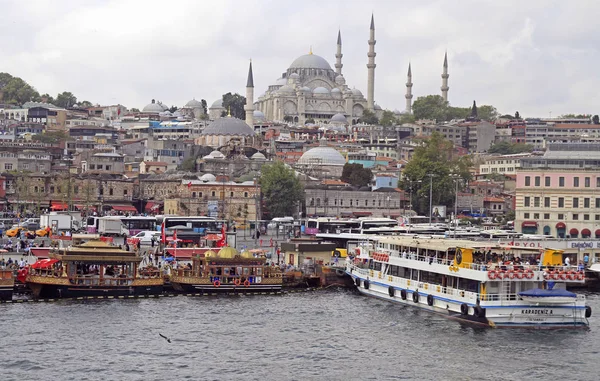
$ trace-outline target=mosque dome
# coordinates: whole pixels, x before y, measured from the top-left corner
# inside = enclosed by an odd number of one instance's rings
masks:
[[[202,104],[201,102],[194,99],[192,99],[185,104],[185,108],[202,108]]]
[[[223,102],[222,98],[220,98],[212,103],[211,108],[223,108]]]
[[[254,112],[253,110],[253,118],[257,120],[265,120],[265,116],[263,112],[259,110],[255,110]]]
[[[260,152],[257,152],[251,156],[251,159],[254,160],[266,160],[266,156]]]
[[[338,151],[333,148],[325,146],[320,146],[311,149],[305,152],[298,161],[298,164],[310,164],[333,165],[345,165],[346,161],[344,157]]]
[[[153,99],[152,99],[151,103],[145,106],[142,110],[143,113],[160,113],[164,111],[163,107],[159,104]]]
[[[382,110],[381,106],[380,106],[376,104],[374,106],[375,111],[376,110]]]
[[[209,182],[216,181],[216,176],[215,176],[212,174],[209,173],[202,175],[200,178],[201,181],[205,182]],[[219,153],[221,152],[217,151],[215,152],[220,152]]]
[[[347,124],[347,120],[344,114],[340,113],[334,114],[330,121],[333,123],[342,123]]]
[[[311,89],[309,87],[305,86],[302,87],[298,90],[306,92],[311,92]]]
[[[296,68],[311,69],[319,69],[332,70],[330,65],[324,58],[314,54],[306,54],[295,59],[292,63],[289,68],[292,69]]]
[[[314,94],[318,94],[327,95],[330,93],[328,89],[324,87],[316,87],[313,91]]]
[[[298,79],[300,78],[299,74],[295,73],[293,73],[289,75],[289,78],[292,79]]]
[[[201,133],[201,135],[214,135],[221,136],[225,135],[240,136],[255,136],[254,129],[249,126],[242,120],[232,117],[222,117],[215,120],[206,127]]]
[[[331,91],[331,95],[337,98],[340,98],[342,95],[342,93],[340,89],[338,88],[333,88]]]
[[[362,97],[363,95],[361,91],[355,88],[354,88],[351,90],[353,95],[356,96],[360,96]]]
[[[218,253],[218,257],[224,259],[232,259],[239,254],[237,250],[235,248],[231,247],[223,247]]]
[[[289,94],[294,93],[294,88],[289,85],[284,85],[277,91],[280,93],[285,94]]]
[[[335,80],[336,84],[340,85],[344,85],[346,82],[344,77],[341,74],[337,76],[336,75]]]
[[[287,84],[287,79],[285,78],[279,78],[275,81],[275,85],[278,86],[283,86]]]

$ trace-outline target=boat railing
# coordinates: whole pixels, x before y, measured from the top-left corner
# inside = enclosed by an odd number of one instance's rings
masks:
[[[114,277],[108,276],[100,277],[97,275],[84,275],[82,276],[77,276],[70,279],[71,283],[78,285],[91,286],[120,286],[131,285],[135,278],[129,277],[124,277],[118,276]]]

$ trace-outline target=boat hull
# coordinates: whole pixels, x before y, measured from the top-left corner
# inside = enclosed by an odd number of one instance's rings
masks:
[[[158,295],[163,292],[163,286],[161,285],[109,287],[81,286],[59,285],[32,284],[28,284],[35,298],[45,299],[49,298],[53,299],[85,297],[132,296]]]
[[[433,298],[433,305],[429,305],[428,300],[429,293],[423,290],[415,290],[403,289],[406,293],[406,299],[401,298],[403,288],[370,279],[359,277],[355,274],[348,273],[357,284],[357,279],[361,280],[356,287],[361,294],[422,309],[465,323],[494,328],[520,328],[543,329],[586,328],[588,324],[585,314],[585,306],[565,305],[528,305],[524,303],[513,305],[491,305],[483,302],[478,306],[459,300],[454,300],[444,296],[430,294]],[[460,311],[463,304],[468,306],[465,314]],[[483,314],[476,316],[476,306],[479,311],[484,310]],[[390,296],[389,286],[394,288],[394,295]],[[414,292],[419,295],[416,302],[413,298]],[[363,284],[366,279],[369,283],[368,288]]]
[[[14,286],[12,285],[0,285],[0,301],[5,301],[12,300]]]
[[[199,293],[222,294],[232,293],[247,294],[257,293],[276,292],[281,291],[282,285],[281,279],[274,279],[265,278],[259,283],[252,283],[247,286],[243,284],[237,285],[233,283],[224,283],[216,285],[206,278],[196,277],[187,277],[173,276],[171,279],[171,283],[174,289],[177,291],[185,293]]]

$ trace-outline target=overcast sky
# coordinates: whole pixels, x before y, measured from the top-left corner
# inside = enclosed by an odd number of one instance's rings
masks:
[[[479,0],[443,1],[351,1],[347,0],[261,1],[194,1],[0,0],[0,71],[21,77],[42,93],[56,94],[61,91],[71,91],[81,100],[141,108],[153,98],[180,107],[193,98],[206,99],[209,105],[228,91],[244,94],[248,62],[252,57],[254,69],[255,99],[284,72],[294,59],[313,48],[313,52],[327,59],[333,68],[338,26],[342,31],[344,75],[349,86],[359,88],[366,96],[368,36],[371,11],[375,15],[376,45],[375,101],[384,108],[404,110],[407,66],[412,62],[414,100],[421,95],[440,94],[443,54],[447,49],[449,61],[449,100],[452,105],[466,107],[476,100],[479,105],[492,104],[502,113],[520,112],[522,116],[555,116],[566,113],[600,114],[600,79],[598,67],[600,60],[600,1],[483,1]]]

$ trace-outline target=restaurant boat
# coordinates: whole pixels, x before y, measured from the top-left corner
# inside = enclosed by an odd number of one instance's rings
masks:
[[[14,273],[12,269],[0,269],[0,301],[7,301],[12,300],[14,285]]]
[[[346,273],[351,276],[358,290],[363,294],[398,303],[414,306],[465,322],[499,328],[580,328],[589,326],[588,319],[592,312],[583,295],[579,295],[566,291],[566,282],[583,283],[585,278],[584,273],[575,266],[562,266],[563,251],[550,249],[516,249],[512,247],[500,247],[493,244],[464,240],[379,236],[368,244],[356,249],[356,257],[346,262]]]
[[[233,247],[223,247],[217,252],[210,250],[192,257],[192,263],[186,268],[171,269],[170,282],[175,290],[188,293],[255,293],[280,291],[282,286],[282,274],[279,268],[267,265],[265,256],[258,256],[248,251],[240,253]]]
[[[48,259],[39,260],[29,267],[25,279],[25,284],[32,290],[34,298],[57,298],[144,295],[156,295],[162,293],[164,281],[158,269],[153,267],[140,268],[140,263],[142,259],[133,252],[129,252],[101,240],[92,240],[87,242],[73,245],[62,249],[52,249]]]

